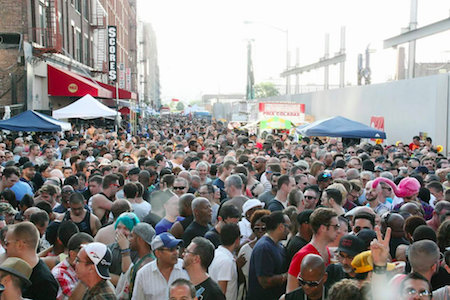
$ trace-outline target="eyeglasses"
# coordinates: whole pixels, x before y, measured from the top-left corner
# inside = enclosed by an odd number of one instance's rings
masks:
[[[78,256],[77,258],[76,256],[75,260],[75,264],[83,263],[88,264],[93,264],[93,262],[91,261],[81,261]]]
[[[179,251],[180,247],[178,245],[177,247],[171,248],[167,248],[163,247],[156,250],[165,251],[173,252],[175,251]]]
[[[300,275],[296,278],[298,279],[300,285],[307,285],[313,288],[317,287],[318,286],[319,286],[323,279],[323,277],[318,281],[308,281],[304,280]]]
[[[253,230],[255,231],[259,231],[261,232],[266,231],[266,227],[264,226],[254,226]]]
[[[5,240],[3,242],[6,247],[9,246],[7,245],[14,241],[21,241],[18,239],[14,239],[9,241]]]
[[[389,187],[382,187],[382,189],[387,190],[390,192],[392,189]]]
[[[339,222],[338,224],[329,224],[325,226],[328,227],[333,227],[336,229],[334,230],[339,230],[340,226]]]
[[[290,230],[291,230],[292,226],[293,225],[289,224],[283,223],[284,226]]]
[[[121,186],[117,183],[111,183],[110,185],[117,187],[119,187]]]
[[[336,258],[343,261],[345,260],[349,260],[351,262],[353,261],[354,257],[346,255],[341,255],[343,254],[339,253],[336,256]]]
[[[177,186],[179,187],[174,186],[173,189],[176,190],[182,190],[186,188],[185,186]]]
[[[324,175],[323,173],[321,177],[324,178],[331,178],[332,176],[332,174],[328,173],[324,173]]]
[[[404,291],[404,295],[405,294],[409,296],[413,296],[411,298],[418,294],[420,299],[431,299],[432,297],[432,292],[431,292],[427,290],[417,291],[416,289],[412,288],[408,288]]]
[[[311,196],[310,196],[305,196],[303,197],[307,200],[314,200],[318,198]]]
[[[188,248],[184,249],[183,253],[185,254],[198,255],[193,252],[187,250],[187,249]]]

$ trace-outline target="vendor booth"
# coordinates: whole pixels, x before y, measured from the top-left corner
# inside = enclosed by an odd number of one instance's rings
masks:
[[[70,131],[71,129],[71,125],[70,123],[57,120],[49,116],[30,110],[29,110],[6,120],[0,121],[0,129],[13,131],[32,132],[47,132]]]
[[[108,107],[101,103],[89,94],[88,94],[75,102],[63,108],[53,111],[53,117],[57,119],[63,119],[78,118],[83,119],[106,118],[112,118],[116,117],[118,113],[114,110]]]

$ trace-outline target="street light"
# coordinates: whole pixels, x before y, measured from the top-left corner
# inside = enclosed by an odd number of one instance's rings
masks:
[[[282,29],[278,27],[268,24],[264,22],[256,21],[247,21],[249,20],[243,22],[247,25],[254,24],[260,24],[274,29],[283,32],[286,36],[286,71],[290,70],[289,69],[289,54],[288,33],[288,29]],[[290,92],[290,77],[288,76],[286,76],[286,94],[289,94]]]

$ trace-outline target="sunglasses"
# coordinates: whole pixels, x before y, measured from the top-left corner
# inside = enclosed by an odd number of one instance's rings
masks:
[[[329,224],[325,226],[328,227],[334,227],[336,231],[337,230],[340,228],[340,224],[339,223],[337,224]]]
[[[264,226],[255,226],[254,229],[254,231],[260,231],[261,232],[266,231],[266,227]]]
[[[186,187],[179,186],[177,187],[174,186],[173,189],[176,190],[182,190],[186,188]]]
[[[314,200],[318,198],[311,196],[310,196],[305,196],[303,197],[307,200]]]
[[[319,286],[321,283],[323,279],[323,277],[318,281],[307,281],[300,277],[300,274],[297,278],[299,282],[299,284],[303,286],[306,285],[307,285],[313,288]]]

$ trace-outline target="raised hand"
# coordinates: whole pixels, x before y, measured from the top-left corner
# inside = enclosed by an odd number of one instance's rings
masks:
[[[391,236],[391,228],[387,228],[386,233],[384,239],[382,236],[379,226],[376,226],[375,230],[377,235],[377,238],[372,241],[370,246],[371,250],[371,253],[374,265],[379,266],[383,266],[387,265],[389,254],[389,244]]]
[[[129,241],[128,239],[121,231],[117,230],[116,229],[115,238],[121,250],[124,250],[129,248]]]

